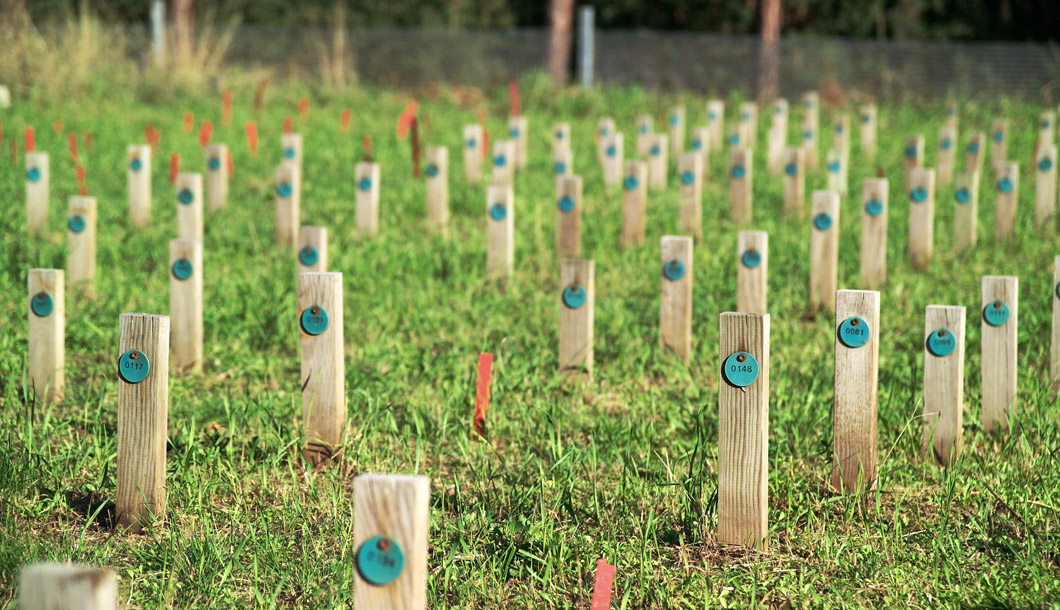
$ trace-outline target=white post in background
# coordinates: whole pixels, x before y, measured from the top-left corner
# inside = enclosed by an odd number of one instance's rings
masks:
[[[164,0],[153,0],[151,7],[151,29],[152,51],[156,63],[162,64],[164,60],[165,40],[165,4]]]
[[[594,63],[594,22],[595,10],[593,6],[582,6],[579,11],[578,58],[578,66],[581,85],[585,88],[591,88],[593,83]]]

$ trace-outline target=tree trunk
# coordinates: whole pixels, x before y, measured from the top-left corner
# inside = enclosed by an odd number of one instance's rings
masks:
[[[194,6],[194,0],[172,0],[173,12],[173,26],[175,42],[175,59],[178,66],[188,66],[191,62],[193,50]]]
[[[549,55],[549,74],[554,83],[559,86],[565,85],[568,81],[572,42],[572,33],[574,0],[550,0],[550,13],[551,31]]]
[[[760,61],[757,99],[760,104],[764,104],[778,97],[779,91],[779,44],[781,24],[781,0],[760,0],[761,20],[761,30]]]

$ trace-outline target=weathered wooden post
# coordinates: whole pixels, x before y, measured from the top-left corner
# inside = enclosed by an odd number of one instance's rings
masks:
[[[151,145],[130,145],[127,150],[128,169],[127,176],[128,201],[130,218],[135,227],[142,228],[148,225],[150,221],[152,200],[151,177]]]
[[[833,466],[831,482],[834,489],[847,493],[857,493],[875,488],[877,480],[877,421],[879,326],[880,299],[877,291],[840,290],[836,292],[833,428]]]
[[[526,116],[509,117],[508,128],[509,142],[511,142],[512,148],[513,170],[525,168],[528,162],[528,124]]]
[[[660,345],[664,348],[670,348],[686,365],[691,359],[691,341],[693,269],[693,241],[691,237],[664,236],[661,240],[661,259],[660,334]]]
[[[827,190],[834,191],[844,195],[847,193],[847,163],[842,149],[832,149],[828,151],[827,160]]]
[[[373,237],[378,233],[379,225],[380,175],[380,167],[378,163],[370,162],[362,162],[357,164],[355,168],[356,190],[356,222],[358,233],[363,237]]]
[[[985,148],[986,140],[985,132],[979,131],[972,133],[966,148],[965,170],[969,172],[977,172],[981,173],[983,164],[983,152]]]
[[[86,196],[70,196],[68,204],[67,239],[68,244],[66,277],[72,292],[75,296],[94,297],[96,293],[94,283],[96,272],[97,212],[97,198]]]
[[[1012,236],[1014,231],[1018,204],[1019,178],[1019,164],[1015,162],[1001,162],[995,165],[995,170],[997,174],[995,208],[995,231],[998,239],[1005,239]]]
[[[170,277],[170,288],[171,362],[176,373],[198,373],[202,371],[203,355],[203,245],[199,241],[183,239],[173,239],[169,245]]]
[[[786,141],[785,132],[780,131],[780,127],[773,125],[767,132],[767,172],[772,176],[777,176],[781,174],[784,162],[785,146]]]
[[[303,430],[305,437],[304,457],[310,464],[317,465],[329,459],[341,443],[345,426],[347,409],[345,392],[343,283],[343,273],[321,272],[303,272],[298,275],[298,301],[301,353],[301,375]]]
[[[216,211],[225,207],[229,190],[228,159],[228,149],[225,144],[211,143],[206,148],[207,169],[206,176],[206,187],[207,207],[208,211]]]
[[[753,217],[752,176],[752,167],[753,153],[749,148],[736,147],[730,150],[730,163],[729,168],[731,217],[732,223],[739,224],[750,222]]]
[[[652,143],[654,134],[653,119],[650,115],[638,115],[636,125],[636,143],[637,155],[642,158],[647,157]]]
[[[176,188],[177,218],[178,227],[177,238],[203,241],[203,176],[199,173],[179,173],[175,184]]]
[[[643,244],[644,238],[646,215],[646,187],[647,167],[646,163],[639,161],[628,161],[625,165],[625,177],[623,181],[623,217],[620,247],[627,248]]]
[[[65,383],[65,292],[64,271],[57,269],[29,269],[27,280],[29,297],[28,328],[28,382],[38,401],[45,403],[59,402],[63,399]]]
[[[559,178],[565,175],[569,175],[573,173],[573,151],[568,148],[559,148],[552,151],[552,168],[553,174],[557,179],[557,185]]]
[[[563,259],[560,263],[560,284],[559,369],[561,373],[583,379],[591,378],[593,366],[594,288],[594,264],[593,260],[575,259]]]
[[[995,171],[998,171],[1000,166],[1007,161],[1007,150],[1009,123],[1007,119],[996,119],[991,123],[990,136],[992,141],[991,150],[991,164]]]
[[[1056,142],[1054,140],[1056,113],[1051,110],[1043,110],[1039,117],[1038,138],[1037,142],[1039,147],[1047,145],[1052,145]]]
[[[21,569],[19,579],[19,609],[24,610],[115,610],[118,606],[118,596],[117,577],[112,570],[79,565],[67,564],[41,563]]]
[[[709,164],[709,154],[711,150],[711,131],[709,127],[694,127],[691,132],[690,147],[693,152],[701,153],[701,170],[706,179],[706,171]]]
[[[738,264],[737,283],[738,311],[742,313],[767,313],[768,273],[768,233],[761,231],[739,231],[737,244]]]
[[[738,132],[740,139],[740,145],[746,148],[751,149],[755,148],[757,132],[757,105],[753,102],[742,102],[739,107],[739,113]]]
[[[665,190],[667,182],[668,164],[668,137],[664,134],[654,134],[649,147],[648,168],[648,177],[649,187],[654,191],[658,191]]]
[[[802,126],[802,138],[803,160],[806,169],[811,170],[816,168],[818,163],[818,143],[817,145],[818,135],[816,125],[804,119]]]
[[[819,112],[819,96],[817,92],[811,91],[804,94],[802,98],[803,112],[802,133],[804,152],[804,163],[808,169],[814,169],[818,166]]]
[[[850,119],[848,114],[841,113],[835,117],[835,121],[833,127],[833,149],[841,152],[844,156],[849,154],[851,137],[850,134]]]
[[[956,174],[954,195],[956,204],[954,215],[954,247],[956,252],[961,252],[975,246],[977,241],[978,217],[979,171],[972,170]]]
[[[513,160],[516,153],[515,143],[510,140],[494,140],[492,146],[492,161],[493,165],[492,176],[492,184],[497,185],[513,185],[514,181],[514,177],[515,165]]]
[[[912,188],[910,181],[911,173],[915,170],[924,168],[924,138],[921,134],[907,139],[903,150],[905,171],[904,176],[905,184],[908,188]]]
[[[50,195],[50,182],[49,159],[48,153],[40,152],[26,152],[26,181],[27,229],[31,235],[44,233],[47,229],[47,225]]]
[[[786,145],[786,135],[788,130],[789,114],[789,105],[787,100],[783,98],[779,98],[773,103],[772,110],[772,120],[771,127],[775,129],[781,135],[781,151]]]
[[[327,228],[322,226],[300,226],[297,245],[298,249],[297,253],[298,269],[299,273],[306,272],[327,272]]]
[[[624,139],[622,133],[612,133],[602,138],[602,165],[604,181],[605,186],[611,187],[618,184],[622,181],[624,162]]]
[[[581,237],[581,220],[583,185],[582,177],[577,175],[566,175],[558,178],[557,225],[556,250],[557,258],[576,258],[580,255]]]
[[[957,144],[957,134],[956,130],[950,127],[942,127],[939,131],[939,144],[937,168],[937,174],[938,186],[946,186],[953,182],[955,168],[955,160]]]
[[[1057,148],[1053,143],[1040,146],[1035,160],[1036,174],[1036,194],[1035,221],[1036,227],[1040,229],[1050,222],[1055,212],[1057,193],[1056,167],[1057,153]]]
[[[598,159],[602,167],[605,163],[605,148],[606,144],[605,140],[614,134],[618,133],[614,119],[609,117],[606,117],[599,120],[597,126],[596,139]]]
[[[303,167],[303,139],[302,134],[290,133],[284,133],[281,138],[282,154],[282,163],[292,163],[296,165],[300,176],[302,175]]]
[[[908,177],[910,206],[909,217],[909,255],[913,266],[921,269],[927,266],[933,255],[935,174],[934,169],[913,168]]]
[[[279,246],[291,249],[296,246],[296,232],[301,223],[300,216],[300,173],[297,165],[293,163],[281,163],[275,170],[276,190],[275,208],[276,216],[276,239]]]
[[[686,115],[684,106],[679,105],[672,108],[668,118],[669,126],[669,136],[670,154],[676,159],[684,150],[686,123]]]
[[[925,312],[923,429],[923,445],[925,456],[930,453],[938,465],[951,466],[958,458],[962,444],[962,422],[964,382],[965,339],[965,307],[928,305]]]
[[[784,212],[801,216],[805,208],[805,166],[804,159],[806,150],[802,147],[786,149],[784,167]]]
[[[491,280],[503,279],[512,273],[514,266],[514,194],[511,185],[494,184],[489,186],[487,190],[486,212],[487,220],[487,277]]]
[[[877,150],[877,107],[873,104],[866,104],[861,106],[859,114],[860,126],[860,145],[862,154],[867,160],[871,161],[876,158]]]
[[[570,123],[566,122],[561,122],[553,124],[553,134],[552,147],[553,153],[572,150],[571,135],[571,130]]]
[[[809,306],[811,310],[822,309],[831,312],[834,308],[837,283],[840,196],[835,191],[814,191],[812,198],[812,226],[810,248],[810,285]]]
[[[377,474],[366,474],[355,477],[353,486],[355,555],[354,606],[359,609],[386,610],[425,610],[427,606],[427,562],[429,535],[430,486],[428,477],[421,476]]]
[[[702,238],[702,185],[703,179],[701,171],[705,151],[693,151],[680,154],[678,162],[680,206],[680,214],[682,233],[700,239]]]
[[[769,342],[770,314],[735,313],[727,312],[720,315],[720,356],[722,379],[719,392],[718,496],[717,500],[718,542],[725,545],[736,544],[764,550],[768,545],[768,486]]]
[[[170,323],[169,316],[126,313],[119,317],[119,341],[117,417],[117,477],[115,509],[118,526],[139,533],[147,523],[163,523],[166,509],[166,460]]]
[[[713,151],[722,150],[724,138],[724,114],[725,106],[724,101],[716,99],[711,99],[707,101],[707,126],[710,136],[708,150]]]
[[[427,208],[427,224],[430,231],[444,235],[448,235],[449,207],[449,189],[448,148],[443,146],[428,146],[426,150],[426,164],[425,173]]]
[[[996,428],[1008,431],[1010,414],[1016,410],[1018,365],[1019,358],[1017,340],[1018,302],[1018,278],[1011,276],[983,276],[982,281],[981,356],[982,390],[981,394],[983,431],[989,432]]]
[[[887,270],[886,261],[888,219],[889,181],[884,178],[872,178],[863,180],[862,197],[861,248],[860,259],[860,275],[862,283],[866,288],[877,289],[885,283]]]
[[[470,184],[475,185],[480,184],[482,179],[482,160],[484,156],[484,134],[482,126],[478,124],[468,124],[463,127],[464,143],[464,164],[466,181]]]

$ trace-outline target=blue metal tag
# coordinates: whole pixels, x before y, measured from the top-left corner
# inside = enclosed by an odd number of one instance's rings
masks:
[[[952,148],[952,140],[949,138],[945,138],[941,140],[940,145],[941,149],[947,151]]]
[[[881,200],[876,198],[868,200],[865,204],[865,212],[870,216],[875,217],[881,214],[884,206]]]
[[[694,150],[701,150],[702,148],[702,141],[698,138],[694,138],[691,142],[691,148]]]
[[[817,230],[824,231],[830,229],[833,223],[831,216],[827,213],[821,212],[814,217],[813,221],[813,225]]]
[[[795,162],[790,162],[785,165],[785,173],[789,176],[796,176],[798,173],[798,166]]]
[[[574,210],[575,204],[574,199],[569,195],[565,195],[560,197],[558,201],[558,208],[561,212],[568,213]]]
[[[1003,141],[1004,137],[1004,133],[1000,131],[996,132],[994,132],[992,136],[994,141],[999,143]]]
[[[915,159],[917,156],[917,146],[908,146],[905,150],[905,156],[910,159]]]
[[[952,332],[945,329],[937,329],[930,334],[926,341],[927,350],[933,355],[937,357],[943,357],[948,355],[953,352],[956,347],[955,337]]]
[[[694,182],[694,174],[691,170],[687,170],[682,172],[681,171],[680,180],[683,185],[692,185]]]
[[[639,183],[637,176],[633,175],[629,175],[625,177],[623,183],[625,190],[633,190],[638,187]]]
[[[466,144],[467,148],[475,148],[477,144],[477,143],[476,139],[471,138],[466,141]]]
[[[73,214],[68,220],[68,227],[71,232],[77,234],[81,233],[86,228],[86,222],[83,216],[79,214]]]
[[[731,385],[737,387],[746,387],[755,381],[759,374],[759,366],[754,356],[747,352],[736,352],[727,357],[723,364],[722,373],[724,380]]]
[[[302,330],[307,334],[315,336],[319,335],[327,329],[329,321],[327,312],[324,308],[318,305],[314,305],[305,309],[300,316],[300,322]]]
[[[1039,170],[1043,172],[1047,172],[1053,168],[1053,160],[1048,157],[1043,157],[1037,164]]]
[[[145,354],[137,350],[131,350],[126,352],[120,357],[118,365],[118,373],[120,378],[124,381],[131,384],[136,384],[141,382],[149,375],[150,369],[150,364],[149,360]]]
[[[985,321],[991,326],[997,327],[1005,324],[1009,320],[1010,314],[1010,310],[1005,302],[997,300],[984,307],[982,314]]]
[[[659,156],[661,152],[661,149],[659,145],[655,144],[653,144],[650,149],[650,152],[651,156]]]
[[[188,205],[192,203],[194,199],[194,195],[190,189],[184,188],[179,191],[178,196],[178,200],[181,204]]]
[[[617,152],[616,146],[614,145],[609,145],[606,149],[605,153],[609,157],[615,157]]]
[[[26,174],[28,181],[33,182],[38,182],[41,178],[41,172],[39,168],[33,167],[27,170]]]
[[[752,248],[743,252],[740,258],[741,263],[746,267],[752,269],[758,266],[761,262],[761,255],[757,250]]]
[[[871,329],[864,319],[857,316],[848,318],[842,322],[837,330],[837,336],[840,342],[847,347],[854,348],[860,347],[864,345],[868,342],[871,335]]]
[[[737,164],[732,167],[731,174],[733,178],[737,179],[741,179],[745,176],[746,172],[746,168],[741,164]]]
[[[360,546],[357,552],[355,561],[358,571],[362,578],[370,584],[377,586],[385,586],[397,580],[402,573],[405,561],[403,552],[398,543],[388,536],[374,536]]]
[[[173,263],[171,270],[173,275],[177,280],[184,281],[191,277],[193,270],[193,266],[187,258],[181,258]]]
[[[143,168],[143,164],[140,158],[135,158],[130,161],[130,166],[129,164],[130,169],[134,172],[138,172]]]
[[[43,291],[36,294],[30,301],[30,308],[33,314],[39,317],[46,317],[51,314],[54,308],[54,302],[52,296],[48,293]]]
[[[219,157],[211,157],[208,161],[208,168],[212,171],[216,171],[221,169],[221,161]]]
[[[372,179],[368,176],[363,176],[358,182],[358,188],[362,191],[367,191],[371,189],[372,185]]]
[[[1000,193],[1006,194],[1012,192],[1014,186],[1013,181],[1007,176],[1000,179],[997,184],[997,188]]]
[[[299,250],[298,259],[301,264],[308,267],[316,264],[319,259],[319,252],[313,245],[307,245]]]
[[[278,184],[276,188],[277,195],[282,198],[288,198],[292,195],[293,191],[293,185],[289,182],[285,181]]]
[[[554,174],[564,174],[566,171],[566,164],[562,161],[554,163]]]
[[[495,167],[505,167],[507,162],[505,155],[498,155],[494,157],[493,162]]]
[[[960,204],[964,204],[969,202],[971,198],[971,194],[969,189],[965,187],[961,187],[956,190],[955,195],[956,202]]]
[[[570,309],[577,309],[585,304],[587,297],[587,293],[583,286],[577,285],[570,285],[563,290],[561,299],[564,305]]]
[[[683,262],[675,258],[670,260],[663,265],[663,274],[665,278],[671,281],[679,281],[685,274],[685,266]]]
[[[827,168],[828,172],[834,174],[839,172],[841,168],[841,165],[839,161],[832,161],[828,163]]]
[[[974,154],[978,154],[980,146],[978,141],[971,141],[968,145],[967,149],[969,153]]]
[[[436,177],[439,173],[439,169],[436,164],[430,163],[432,164],[428,164],[425,170],[425,175],[431,178]]]
[[[294,159],[296,155],[296,151],[293,147],[289,147],[284,149],[283,154],[284,158],[289,159]]]
[[[503,220],[506,216],[507,211],[505,203],[496,203],[491,205],[489,209],[489,215],[493,220],[498,221]]]
[[[910,196],[911,200],[915,203],[922,203],[926,201],[928,196],[927,190],[922,186],[917,186],[910,192]]]

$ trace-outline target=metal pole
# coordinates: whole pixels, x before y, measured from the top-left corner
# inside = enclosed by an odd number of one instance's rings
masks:
[[[164,61],[165,39],[165,4],[164,0],[153,0],[151,8],[151,25],[152,51],[155,61],[160,64]]]
[[[578,64],[581,84],[585,88],[591,88],[593,83],[594,63],[594,21],[595,11],[593,6],[582,6],[579,11],[579,34],[578,38],[579,58]]]

